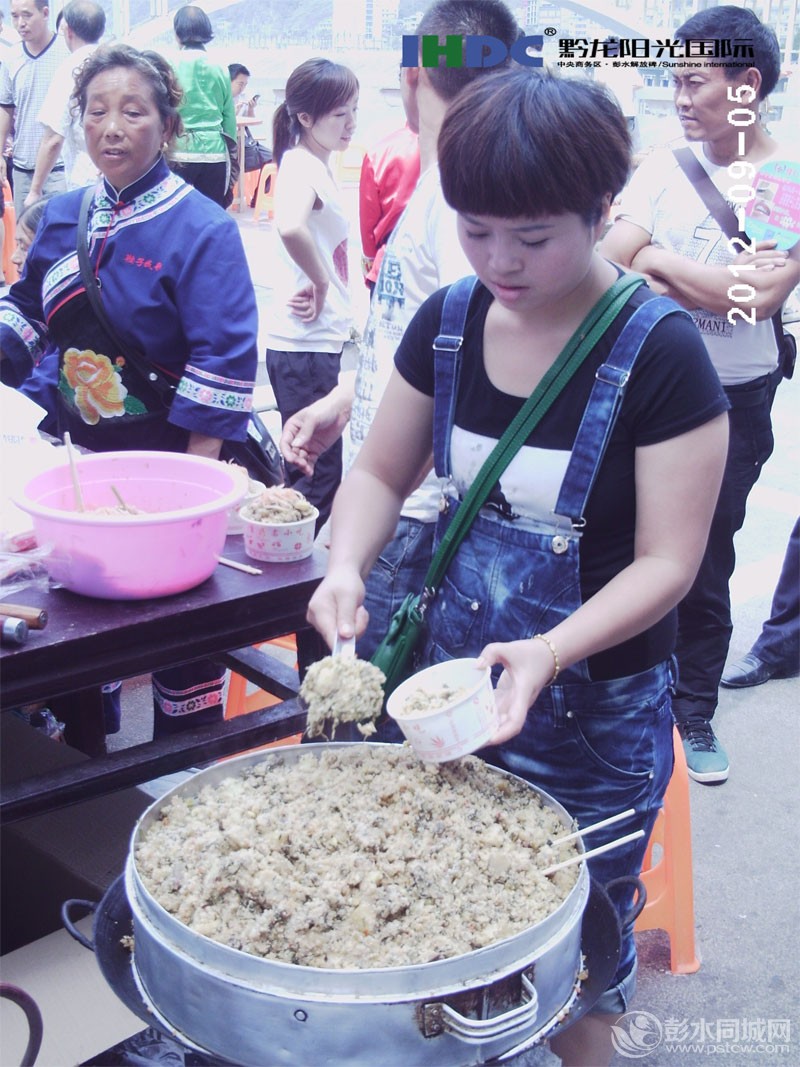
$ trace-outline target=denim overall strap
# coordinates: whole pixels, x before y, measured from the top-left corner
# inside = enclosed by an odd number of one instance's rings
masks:
[[[575,439],[555,509],[555,514],[570,517],[574,529],[582,528],[586,503],[600,467],[620,409],[626,386],[636,359],[653,327],[669,314],[677,313],[691,317],[671,299],[659,296],[649,299],[638,308],[625,325],[606,360],[597,370],[595,382]]]
[[[435,398],[433,444],[435,471],[439,477],[449,478],[451,474],[449,441],[450,429],[454,419],[461,359],[460,353],[470,300],[479,280],[473,275],[458,280],[449,287],[444,299],[439,333],[433,343],[435,366]]]

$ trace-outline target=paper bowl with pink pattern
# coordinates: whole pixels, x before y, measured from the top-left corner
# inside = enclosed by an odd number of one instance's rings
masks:
[[[455,659],[423,669],[399,685],[388,697],[386,708],[388,715],[396,721],[418,756],[427,762],[446,762],[474,752],[488,743],[496,729],[495,701],[489,668],[479,668],[474,659]]]
[[[239,517],[243,525],[243,535],[245,552],[252,559],[264,562],[275,563],[295,562],[306,558],[311,555],[314,543],[316,522],[319,514],[318,509],[312,508],[311,514],[299,520],[286,522],[261,521],[253,518],[248,514],[249,504],[239,510]]]

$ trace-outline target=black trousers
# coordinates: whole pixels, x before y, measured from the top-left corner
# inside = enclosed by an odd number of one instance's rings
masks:
[[[341,353],[305,352],[290,352],[267,349],[266,356],[267,369],[283,424],[298,411],[328,394],[337,385],[341,362]],[[320,512],[316,527],[317,533],[330,516],[334,496],[341,481],[342,473],[342,442],[340,440],[317,459],[312,477],[306,476],[297,468],[287,464],[287,484],[303,494]]]
[[[678,607],[678,630],[676,650],[678,677],[672,712],[678,724],[694,719],[711,721],[718,703],[718,689],[727,656],[732,630],[729,583],[735,567],[734,537],[744,523],[747,499],[774,447],[770,412],[781,373],[779,369],[772,374],[725,390],[731,405],[729,413],[729,448],[719,499],[712,521],[707,546],[696,578],[690,591]]]
[[[173,167],[179,176],[221,207],[225,207],[225,197],[227,189],[228,164],[224,162],[214,162],[210,163],[176,163]]]

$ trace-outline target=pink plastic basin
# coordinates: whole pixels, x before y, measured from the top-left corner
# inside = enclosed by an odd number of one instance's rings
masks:
[[[239,504],[244,492],[242,480],[219,462],[185,454],[141,451],[83,455],[76,459],[85,512],[78,512],[68,465],[36,475],[14,502],[31,515],[38,544],[53,546],[47,565],[53,578],[74,592],[105,599],[140,599],[170,595],[195,587],[212,574],[225,541],[229,509]],[[111,486],[116,486],[126,504],[140,509],[144,514],[103,516],[90,509],[117,505]]]

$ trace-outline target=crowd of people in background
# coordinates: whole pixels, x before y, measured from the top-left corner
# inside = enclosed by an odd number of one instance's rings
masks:
[[[356,634],[360,656],[369,659],[408,593],[420,590],[433,555],[503,433],[564,363],[573,375],[551,410],[527,433],[474,519],[431,605],[418,666],[468,654],[493,668],[500,725],[484,757],[548,790],[585,824],[631,807],[647,836],[672,773],[672,723],[679,725],[691,777],[708,784],[728,778],[728,758],[711,725],[719,686],[755,685],[799,670],[797,526],[764,633],[743,662],[724,669],[731,632],[729,585],[748,496],[773,448],[770,409],[781,378],[792,373],[791,345],[773,319],[800,280],[800,248],[739,239],[738,248],[671,146],[651,154],[632,176],[629,124],[611,92],[583,77],[562,78],[506,60],[497,67],[400,67],[400,90],[407,123],[371,148],[363,160],[359,195],[363,279],[348,277],[349,223],[331,161],[354,141],[359,101],[358,71],[318,56],[293,69],[273,121],[272,148],[258,147],[251,166],[277,165],[273,224],[278,237],[265,359],[280,415],[287,481],[319,509],[318,531],[330,521],[328,574],[310,604],[309,619],[327,642]],[[256,114],[246,65],[217,66],[208,56],[213,23],[200,7],[185,4],[175,14],[176,57],[102,41],[106,20],[98,0],[68,0],[53,30],[45,0],[10,0],[19,43],[0,50],[0,142],[14,145],[0,178],[13,184],[20,278],[0,302],[2,380],[40,399],[51,431],[95,452],[145,447],[218,457],[225,441],[245,439],[259,356],[257,306],[238,226],[225,209],[249,159],[238,159],[239,127]],[[774,32],[747,9],[722,5],[701,12],[676,29],[677,39],[752,40],[751,66],[675,68],[675,104],[689,152],[723,201],[735,181],[729,165],[795,158],[767,133],[759,109],[778,80],[780,53]],[[223,670],[210,660],[153,674],[155,736],[222,719]],[[617,974],[593,1012],[553,1044],[565,1064],[603,1063],[610,1057],[610,1023],[629,1006],[637,974],[632,930],[626,928]],[[503,0],[434,0],[420,20],[418,35],[492,36],[510,48],[523,33]],[[589,865],[602,882],[640,869],[648,836]],[[753,325],[731,322],[729,264],[747,269],[753,292]],[[457,293],[461,318],[452,352],[438,342]],[[367,323],[353,322],[352,286],[371,289]],[[731,92],[755,117],[744,131],[729,123]],[[355,331],[361,334],[358,367],[342,371],[342,351]],[[119,686],[107,692],[109,730],[119,721]],[[395,742],[399,733],[382,722],[376,739]],[[621,916],[631,904],[627,889],[613,896]],[[343,471],[343,434],[349,434],[350,469]],[[453,284],[467,275],[477,279],[465,294]]]

